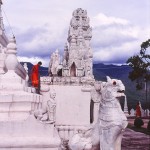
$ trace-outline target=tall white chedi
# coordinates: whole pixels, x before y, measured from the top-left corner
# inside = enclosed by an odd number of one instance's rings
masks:
[[[47,97],[43,97],[45,96],[34,93],[31,89],[31,87],[28,87],[27,82],[28,79],[27,74],[25,79],[18,75],[19,69],[21,70],[20,64],[17,59],[17,50],[16,41],[14,37],[9,41],[9,43],[7,46],[7,53],[6,51],[7,56],[5,60],[5,64],[7,71],[5,74],[1,75],[0,82],[0,128],[2,131],[0,135],[0,139],[4,139],[0,143],[0,149],[10,150],[11,149],[18,150],[23,150],[28,149],[33,150],[40,149],[38,150],[53,149],[58,149],[60,144],[60,139],[56,130],[54,126],[54,121],[49,119],[50,117],[54,118],[56,113],[46,113],[50,111],[52,107],[48,108],[43,105],[51,98]],[[47,122],[40,122],[44,120],[38,120],[35,115],[35,111],[42,112],[38,117],[42,117],[41,114],[45,114],[42,116],[51,116],[48,118],[44,118]],[[49,95],[49,90],[42,92],[45,94]],[[46,112],[43,112],[42,108],[46,108]],[[49,101],[49,106],[51,106],[51,101]],[[55,103],[54,108],[57,107]],[[15,69],[18,68],[18,71]]]
[[[90,27],[89,18],[87,15],[87,11],[80,8],[78,8],[73,12],[72,17],[70,24],[68,35],[68,39],[67,39],[69,44],[67,45],[68,44],[65,45],[63,61],[63,76],[80,77],[88,76],[89,77],[93,77],[92,64],[93,53],[91,48],[90,43],[92,36],[92,28]]]

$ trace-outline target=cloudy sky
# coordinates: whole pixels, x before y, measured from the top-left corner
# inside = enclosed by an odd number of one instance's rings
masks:
[[[3,7],[2,5],[4,23],[5,27],[5,31],[8,36],[12,36],[11,31],[9,25],[10,24],[17,41],[18,52],[19,60],[24,61],[29,61],[36,64],[40,60],[44,62],[44,66],[48,66],[50,54],[58,48],[61,54],[63,52],[64,44],[66,43],[70,21],[73,11],[78,8],[86,9],[89,17],[90,17],[90,24],[93,29],[93,36],[91,41],[91,45],[94,53],[94,62],[112,63],[116,63],[121,64],[126,62],[127,58],[138,53],[140,49],[140,44],[150,38],[150,0],[3,0]],[[9,23],[6,21],[6,15],[9,20]]]

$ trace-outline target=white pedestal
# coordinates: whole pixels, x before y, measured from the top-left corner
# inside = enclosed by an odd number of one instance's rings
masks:
[[[1,131],[0,138],[0,149],[7,150],[31,150],[55,150],[59,148],[61,142],[57,132],[55,129],[53,124],[47,124],[40,122],[33,117],[35,116],[30,115],[28,119],[24,121],[16,121],[0,122],[0,127]]]

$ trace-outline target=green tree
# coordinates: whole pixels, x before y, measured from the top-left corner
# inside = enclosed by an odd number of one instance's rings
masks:
[[[145,88],[145,101],[146,99],[145,103],[145,105],[146,103],[145,108],[147,107],[147,108],[149,107],[148,100],[148,84],[150,80],[150,39],[146,41],[141,44],[141,48],[139,54],[131,57],[127,60],[127,64],[132,67],[132,71],[130,73],[129,71],[129,76],[128,76],[131,81],[136,81],[136,88],[137,90],[141,90],[141,89]]]
[[[132,71],[129,74],[129,79],[131,79],[131,81],[136,81],[137,85],[136,83],[136,88],[137,90],[141,90],[144,86],[145,83],[147,88],[147,84],[149,80],[150,82],[150,48],[149,50],[150,46],[150,39],[146,41],[141,44],[141,48],[139,54],[131,57],[127,60],[127,64],[132,67]]]

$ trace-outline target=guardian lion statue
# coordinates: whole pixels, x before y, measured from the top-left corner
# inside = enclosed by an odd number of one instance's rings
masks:
[[[99,150],[97,149],[104,150],[121,150],[121,146],[122,136],[126,127],[127,127],[127,119],[124,113],[121,108],[121,106],[119,102],[119,98],[126,95],[124,95],[125,87],[122,82],[121,80],[113,79],[107,76],[107,82],[102,82],[101,85],[100,91],[102,99],[101,99],[99,111],[99,117],[97,122],[94,126],[90,131],[90,138],[88,137],[89,144],[92,143],[90,150]],[[87,143],[83,149],[83,137],[82,140],[78,137],[78,142],[71,143],[75,137],[73,136],[71,140],[70,138],[69,145],[72,150],[77,150],[75,145],[74,147],[73,143],[78,143],[78,150],[82,150],[86,149],[86,147]],[[82,145],[80,148],[79,144],[81,140],[82,141],[81,145]],[[89,133],[89,129],[87,132]]]
[[[125,88],[121,80],[111,79],[111,78],[107,76],[107,82],[102,85],[101,92],[102,96],[102,100],[100,104],[99,113],[99,118],[100,136],[100,149],[103,150],[121,150],[121,147],[122,135],[124,131],[124,130],[127,126],[127,119],[124,113],[121,108],[119,101],[119,99],[121,96],[125,96],[123,92],[125,91]]]

